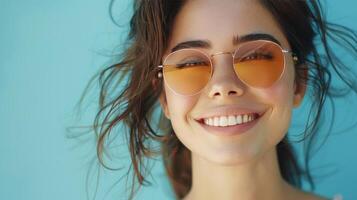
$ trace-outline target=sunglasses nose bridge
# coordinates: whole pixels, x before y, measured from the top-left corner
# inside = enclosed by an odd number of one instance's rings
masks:
[[[230,55],[232,60],[233,60],[234,54],[234,52],[216,52],[218,53],[211,54],[209,57],[211,61],[212,65],[214,64],[212,63],[215,63],[213,59],[214,56],[221,55]]]
[[[229,79],[231,80],[236,79],[240,79],[235,72],[233,64],[234,52],[219,52],[215,53],[210,55],[210,56],[212,67],[211,82],[214,76],[219,79],[221,79],[221,77],[227,77],[222,79],[228,80]],[[213,57],[218,55],[225,55],[229,57],[230,58],[223,58],[218,60],[214,60]],[[216,66],[218,65],[219,67]],[[226,78],[229,77],[231,78]]]
[[[229,54],[230,55],[233,57],[234,52],[218,52],[216,53],[210,55],[211,60],[214,56],[219,55]]]
[[[210,55],[212,65],[216,65],[216,67],[211,66],[215,69],[212,73],[210,79],[207,84],[205,89],[210,97],[222,96],[235,95],[242,95],[243,91],[244,83],[237,76],[234,70],[233,66],[233,62],[234,52],[218,52]],[[230,58],[222,58],[218,60],[213,61],[213,57],[219,55],[225,55]]]
[[[229,65],[229,66],[233,65],[233,62],[234,52],[217,52],[215,53],[210,55],[209,57],[213,68],[214,68],[213,66],[218,64],[219,65]],[[213,57],[218,55],[230,55],[230,57],[227,61],[227,58],[222,58],[222,60],[220,61],[212,59],[214,58]],[[215,71],[214,69],[213,71]]]

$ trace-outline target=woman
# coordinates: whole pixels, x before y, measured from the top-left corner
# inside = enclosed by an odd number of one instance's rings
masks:
[[[302,190],[301,181],[305,177],[314,189],[313,180],[308,169],[309,150],[306,155],[305,172],[299,165],[287,135],[293,109],[298,107],[307,96],[307,91],[311,90],[312,112],[314,119],[304,132],[303,139],[311,141],[318,130],[320,115],[326,97],[344,94],[330,88],[330,73],[341,78],[347,86],[356,92],[357,88],[351,86],[356,83],[352,75],[347,76],[350,69],[339,60],[329,46],[327,37],[340,42],[355,58],[356,54],[356,34],[348,28],[328,23],[322,17],[319,1],[283,0],[197,0],[193,1],[137,0],[134,4],[134,13],[130,24],[129,45],[125,51],[121,61],[101,72],[100,110],[94,123],[95,130],[98,135],[97,152],[101,164],[105,139],[114,127],[123,121],[129,128],[128,140],[134,176],[141,185],[146,181],[144,158],[162,154],[168,176],[178,199],[192,200],[201,199],[299,199],[314,200],[326,198]],[[165,118],[160,118],[160,130],[154,130],[154,112],[162,108]],[[128,76],[129,83],[118,94],[110,89],[125,81],[124,76]],[[150,145],[150,141],[159,141],[162,147],[158,152]],[[326,57],[316,51],[318,40],[322,45]],[[136,188],[134,186],[129,199],[133,197]],[[158,101],[161,108],[157,108]]]

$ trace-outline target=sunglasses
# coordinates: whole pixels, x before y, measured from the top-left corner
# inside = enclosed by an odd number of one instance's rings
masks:
[[[163,78],[168,87],[176,93],[181,95],[188,96],[195,95],[199,93],[203,90],[210,80],[214,70],[212,62],[213,56],[223,54],[232,54],[233,66],[236,75],[246,85],[256,88],[269,88],[281,78],[284,71],[286,63],[284,53],[292,53],[292,51],[283,49],[280,45],[274,42],[266,40],[256,40],[254,41],[247,42],[240,44],[234,52],[220,52],[215,54],[209,55],[197,49],[183,49],[175,51],[166,56],[162,65],[158,66],[160,70],[158,77]],[[293,55],[294,62],[297,61],[297,57]]]

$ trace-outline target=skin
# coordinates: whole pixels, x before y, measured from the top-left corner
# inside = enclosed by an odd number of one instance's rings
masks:
[[[184,96],[176,94],[164,84],[164,91],[160,98],[160,103],[167,118],[171,120],[172,125],[178,138],[192,152],[192,162],[193,180],[191,189],[184,200],[209,199],[245,199],[249,200],[262,199],[270,200],[305,199],[325,199],[310,193],[304,192],[289,185],[282,177],[280,173],[277,159],[276,146],[284,137],[290,125],[292,110],[300,105],[305,93],[305,84],[298,84],[294,81],[295,74],[293,62],[291,55],[286,53],[286,68],[280,80],[270,88],[264,89],[253,88],[240,81],[233,71],[231,57],[227,55],[218,55],[213,58],[214,72],[210,81],[201,93],[193,96]],[[236,48],[232,43],[233,36],[259,32],[271,34],[278,39],[284,49],[290,49],[289,43],[271,14],[256,1],[250,0],[227,0],[223,1],[209,0],[196,0],[187,2],[179,13],[175,20],[168,48],[165,55],[170,54],[169,50],[178,43],[190,40],[207,40],[211,42],[212,48],[200,49],[209,54],[232,51]],[[222,136],[210,134],[199,125],[195,119],[210,110],[234,105],[245,106],[265,111],[259,122],[254,127],[243,134],[228,136]]]

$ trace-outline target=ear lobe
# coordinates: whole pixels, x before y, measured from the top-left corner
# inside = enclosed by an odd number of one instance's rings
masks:
[[[167,104],[166,95],[165,97],[165,92],[163,91],[160,95],[159,100],[161,107],[166,117],[166,118],[170,119],[170,115],[169,110]]]
[[[299,106],[300,106],[301,103],[303,99],[303,95],[299,94],[301,93],[297,93],[294,95],[293,104],[294,109],[295,108]]]
[[[163,89],[159,97],[159,102],[164,113],[166,117],[166,118],[170,119],[169,111],[168,109],[165,93],[164,89]],[[159,82],[158,79],[153,79],[152,82],[151,81],[154,90],[157,90],[159,86]]]
[[[294,93],[293,106],[294,108],[298,107],[301,103],[305,95],[306,90],[307,86],[306,79],[307,81],[308,71],[308,70],[305,65],[303,69],[303,77],[301,81],[299,82],[295,81],[294,86]]]
[[[152,86],[154,90],[157,90],[158,86],[158,81],[155,77],[151,82]]]

